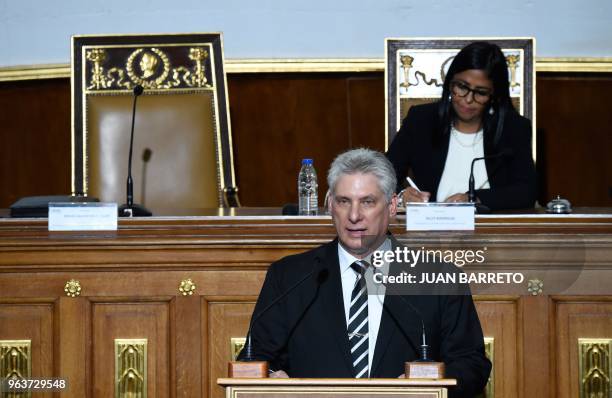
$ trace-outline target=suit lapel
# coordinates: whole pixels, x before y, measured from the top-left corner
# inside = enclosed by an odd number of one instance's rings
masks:
[[[396,329],[391,314],[394,314],[398,312],[397,303],[396,304],[397,299],[395,296],[389,295],[385,297],[377,341],[376,342],[370,377],[376,377],[377,371],[380,364],[381,360],[385,353],[394,334]]]
[[[325,246],[322,259],[328,267],[329,275],[328,281],[322,285],[320,293],[323,300],[324,305],[326,321],[323,325],[327,325],[334,336],[350,374],[355,377],[354,369],[352,363],[347,332],[346,318],[344,308],[340,270],[337,248],[337,239]]]
[[[405,303],[396,295],[400,292],[396,292],[393,294],[386,294],[385,297],[377,341],[375,346],[374,357],[372,364],[371,377],[378,377],[378,371],[385,353],[393,339],[405,339],[412,341],[410,337],[403,334],[412,332],[406,328],[411,327],[405,321],[403,314],[407,311]],[[391,263],[388,274],[398,276],[401,272],[401,267],[395,263]],[[402,246],[391,234],[392,250]],[[410,296],[404,296],[405,299],[410,300]],[[387,293],[391,290],[387,288]]]

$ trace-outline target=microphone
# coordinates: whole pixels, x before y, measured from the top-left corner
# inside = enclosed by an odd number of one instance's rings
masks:
[[[512,149],[506,148],[495,154],[481,157],[474,158],[471,163],[470,173],[468,187],[468,201],[475,204],[475,208],[478,213],[490,212],[490,209],[486,206],[476,202],[475,188],[474,173],[474,165],[476,161],[492,159],[500,157],[510,157],[514,155]]]
[[[121,217],[131,217],[138,216],[136,217],[151,216],[152,214],[149,210],[140,205],[133,203],[133,181],[131,172],[132,170],[132,159],[134,132],[136,108],[137,98],[143,93],[144,89],[141,85],[136,85],[133,90],[133,102],[132,117],[129,152],[128,159],[128,173],[126,186],[127,196],[126,204],[120,206],[118,210],[118,215]]]
[[[327,268],[322,266],[319,257],[316,258],[318,265],[290,287],[283,293],[275,299],[262,310],[251,320],[247,334],[245,345],[243,349],[244,353],[243,359],[239,362],[248,362],[255,361],[252,349],[251,333],[253,326],[269,309],[273,307],[281,300],[287,296],[293,291],[316,273],[317,275],[316,279],[317,287],[317,291],[323,282],[327,279],[329,272]]]
[[[143,150],[142,157],[143,165],[142,169],[141,178],[142,183],[141,184],[141,200],[143,207],[146,203],[146,198],[147,176],[147,167],[152,155],[152,151],[150,148],[146,148]]]

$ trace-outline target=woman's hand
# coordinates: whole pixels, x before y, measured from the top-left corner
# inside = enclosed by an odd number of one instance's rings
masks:
[[[430,197],[431,193],[423,191],[419,191],[416,189],[411,187],[407,187],[403,192],[403,199],[404,203],[413,202],[429,202]]]
[[[450,203],[456,202],[461,203],[468,202],[468,195],[464,193],[457,193],[448,197],[445,201],[445,202]]]

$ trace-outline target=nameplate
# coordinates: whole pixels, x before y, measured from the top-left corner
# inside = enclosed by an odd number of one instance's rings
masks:
[[[89,202],[87,203],[49,203],[48,224],[48,231],[104,231],[117,230],[117,224],[118,212],[116,203],[104,203],[100,202],[94,203]]]
[[[406,230],[410,231],[457,230],[474,230],[475,212],[475,208],[473,204],[469,203],[407,203],[406,208]]]

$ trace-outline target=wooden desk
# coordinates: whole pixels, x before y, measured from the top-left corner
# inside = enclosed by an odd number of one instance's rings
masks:
[[[127,345],[114,339],[147,339],[147,396],[223,397],[223,389],[216,384],[217,378],[226,376],[226,363],[231,358],[230,338],[243,336],[269,263],[283,256],[310,249],[333,238],[335,233],[329,217],[281,217],[279,209],[236,209],[231,217],[216,209],[199,216],[121,220],[117,233],[48,233],[45,219],[0,219],[0,338],[7,347],[18,346],[17,340],[31,340],[23,359],[31,364],[32,376],[62,376],[70,379],[70,389],[61,396],[80,397],[110,397],[115,393],[116,368],[124,369],[130,355],[138,355],[143,343],[133,342]],[[496,397],[563,397],[578,396],[580,368],[595,350],[612,346],[612,214],[608,211],[588,210],[570,216],[524,215],[479,215],[475,233],[404,233],[401,217],[390,228],[401,241],[414,247],[439,248],[487,248],[485,270],[544,271],[542,293],[535,284],[530,292],[526,284],[516,291],[485,293],[476,296],[478,310],[494,361],[495,371],[492,384]],[[64,290],[69,280],[77,280],[81,290],[69,298]],[[121,359],[115,363],[115,348],[128,347]],[[611,343],[582,341],[578,338],[600,338]],[[465,266],[469,272],[477,267]]]

